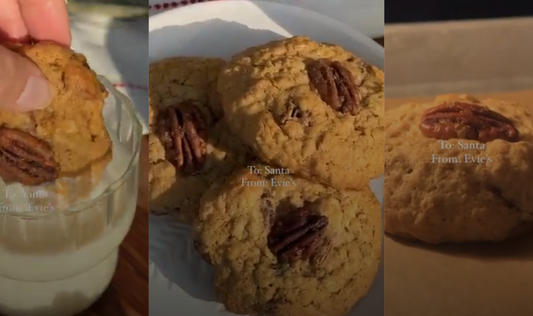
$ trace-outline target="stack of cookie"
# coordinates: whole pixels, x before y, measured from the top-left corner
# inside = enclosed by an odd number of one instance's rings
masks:
[[[285,316],[345,316],[357,301],[367,293],[375,277],[381,257],[382,229],[381,208],[368,186],[368,181],[382,174],[384,141],[383,112],[384,73],[336,45],[318,43],[303,37],[295,37],[247,49],[233,57],[229,63],[216,59],[176,57],[150,65],[150,208],[157,213],[174,213],[181,222],[193,225],[196,248],[205,260],[215,268],[215,291],[228,310],[233,313]]]

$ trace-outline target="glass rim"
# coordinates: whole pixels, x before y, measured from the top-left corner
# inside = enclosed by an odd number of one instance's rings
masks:
[[[136,110],[131,100],[115,88],[111,82],[106,77],[99,75],[97,75],[98,80],[104,85],[112,97],[113,97],[123,104],[120,106],[125,109],[131,117],[133,122],[133,133],[137,135],[138,140],[134,145],[134,150],[128,163],[126,170],[116,179],[108,185],[101,194],[89,201],[74,204],[66,208],[65,211],[40,214],[37,216],[32,216],[27,213],[5,212],[6,213],[0,212],[0,218],[5,217],[33,220],[49,219],[73,216],[86,210],[90,209],[96,204],[108,196],[114,194],[121,185],[116,185],[124,181],[124,178],[132,172],[134,162],[137,158],[140,152],[142,141],[142,125],[140,121]],[[74,210],[68,210],[72,208]]]

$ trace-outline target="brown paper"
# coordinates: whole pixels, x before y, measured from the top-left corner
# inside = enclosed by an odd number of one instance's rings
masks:
[[[417,25],[397,25],[385,27],[385,37],[386,47],[385,58],[386,80],[386,96],[390,98],[408,97],[440,93],[475,92],[528,90],[533,88],[533,18],[522,18],[468,22],[428,23]]]
[[[533,36],[533,19],[453,23],[409,26],[396,26],[386,29],[387,111],[404,103],[434,100],[434,94],[451,93],[470,93],[479,98],[491,98],[519,102],[533,111],[533,90],[527,87],[533,88],[533,62],[526,55],[533,56],[533,41],[525,41]],[[446,245],[432,246],[385,237],[385,316],[533,316],[533,235],[515,241],[496,244]],[[463,57],[454,49],[461,46],[468,47],[480,53],[475,61],[469,52]],[[490,47],[497,44],[507,46],[507,53],[497,47],[491,51]],[[500,70],[509,69],[498,78],[493,72],[495,68]],[[451,53],[441,49],[450,45],[454,46]]]
[[[528,90],[509,92],[475,93],[470,93],[474,96],[479,99],[495,99],[508,101],[513,102],[517,102],[521,105],[526,106],[533,113],[533,89]],[[434,100],[434,96],[424,96],[420,97],[398,98],[386,98],[386,109],[389,110],[404,104],[410,103],[423,102],[428,102]]]

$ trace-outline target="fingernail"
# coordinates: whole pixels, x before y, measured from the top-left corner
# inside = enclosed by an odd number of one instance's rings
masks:
[[[52,92],[48,81],[44,77],[38,76],[31,76],[28,80],[24,89],[17,101],[18,110],[23,111],[27,111],[41,109],[47,107],[52,100]]]

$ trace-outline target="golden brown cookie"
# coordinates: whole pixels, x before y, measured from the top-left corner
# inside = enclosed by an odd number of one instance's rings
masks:
[[[149,96],[149,126],[152,127],[157,117],[157,108],[155,108],[155,102],[152,102],[151,96]]]
[[[210,183],[232,171],[234,167],[244,163],[246,159],[246,148],[230,134],[225,124],[220,121],[221,112],[214,87],[220,70],[224,64],[224,60],[189,57],[178,57],[160,61],[150,65],[150,106],[152,110],[152,120],[150,125],[149,146],[149,155],[150,167],[149,174],[150,208],[156,214],[173,212],[182,223],[190,223],[196,216],[200,198]]]
[[[228,124],[234,134],[242,139],[266,163],[287,168],[292,172],[337,188],[356,188],[365,187],[371,179],[383,174],[383,151],[384,141],[383,118],[384,75],[383,71],[365,62],[358,57],[338,46],[316,42],[304,37],[294,37],[251,48],[233,57],[221,74],[217,85]]]
[[[358,191],[340,191],[285,174],[285,170],[263,166],[255,166],[236,172],[227,181],[219,181],[209,189],[202,198],[200,213],[194,227],[195,243],[197,250],[215,268],[215,291],[229,312],[238,314],[274,316],[346,316],[357,301],[366,295],[376,275],[381,257],[382,235],[381,209],[379,204],[368,187]]]
[[[105,156],[111,149],[111,141],[104,124],[102,112],[107,92],[97,79],[96,74],[90,69],[84,56],[76,53],[68,48],[52,43],[43,42],[28,46],[14,46],[10,48],[33,61],[42,71],[51,84],[53,99],[50,105],[44,109],[23,113],[11,111],[0,111],[0,144],[2,148],[0,156],[0,175],[5,182],[18,182],[28,185],[34,185],[54,180],[62,176],[72,176],[86,168],[93,162]]]
[[[436,98],[434,102],[422,104],[408,104],[386,112],[385,183],[384,193],[385,209],[385,231],[391,234],[416,239],[429,243],[487,241],[501,241],[533,230],[533,187],[529,184],[533,176],[533,116],[523,107],[515,103],[496,100],[481,100],[465,95],[444,95]]]

